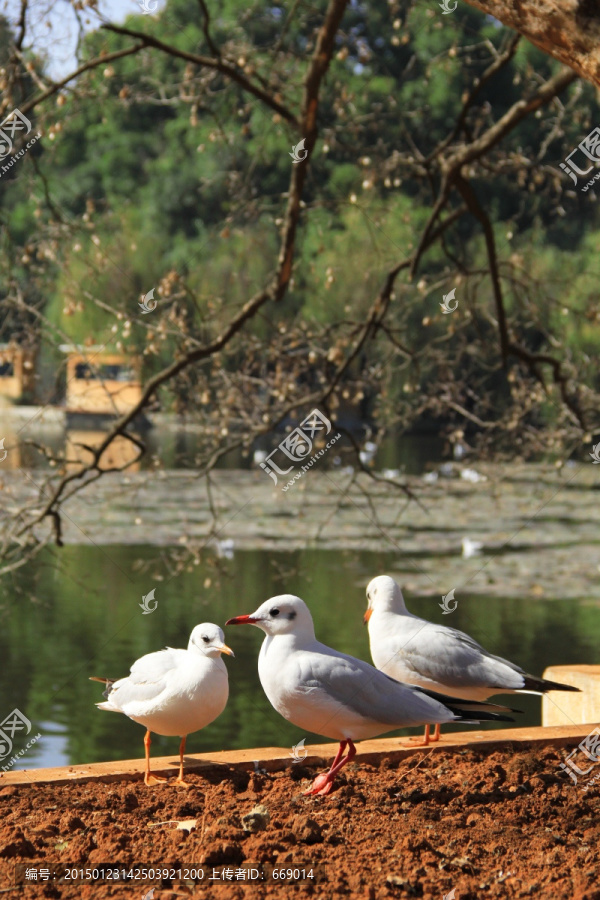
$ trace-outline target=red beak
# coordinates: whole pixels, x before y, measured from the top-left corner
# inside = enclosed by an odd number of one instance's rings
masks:
[[[242,615],[229,619],[225,624],[226,626],[230,625],[253,624],[257,621],[249,615]]]

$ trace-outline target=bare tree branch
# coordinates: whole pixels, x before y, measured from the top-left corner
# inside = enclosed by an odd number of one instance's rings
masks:
[[[220,72],[280,115],[287,121],[296,128],[300,129],[300,123],[289,109],[278,101],[269,93],[250,80],[239,68],[225,61],[219,56],[213,58],[190,53],[163,42],[147,34],[111,24],[105,24],[100,27],[109,31],[141,40],[143,46],[152,47],[170,56],[186,60],[198,66],[212,69]]]

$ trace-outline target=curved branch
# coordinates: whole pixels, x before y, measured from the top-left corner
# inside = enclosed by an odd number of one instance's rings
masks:
[[[193,63],[199,67],[209,68],[220,72],[239,85],[247,92],[253,95],[295,127],[299,128],[300,124],[291,111],[280,103],[266,91],[251,81],[236,67],[226,62],[219,56],[213,58],[190,53],[165,43],[150,35],[111,24],[104,24],[100,27],[106,30],[140,40],[143,46],[152,47],[168,55]]]
[[[95,58],[83,64],[59,82],[53,82],[49,88],[27,102],[20,105],[20,110],[25,114],[45,100],[52,96],[74,79],[84,72],[95,68],[100,65],[104,65],[117,59],[138,53],[145,45],[140,43],[127,48]]]

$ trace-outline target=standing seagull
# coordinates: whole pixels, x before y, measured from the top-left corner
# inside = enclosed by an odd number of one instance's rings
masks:
[[[356,755],[354,741],[371,738],[396,729],[432,722],[467,722],[475,725],[481,720],[514,721],[503,714],[510,711],[503,707],[471,702],[463,703],[439,694],[400,684],[365,662],[339,652],[317,641],[311,614],[303,599],[287,594],[268,599],[254,613],[231,618],[225,625],[253,624],[267,634],[261,648],[258,665],[260,681],[270,702],[283,717],[305,731],[316,733],[340,741],[338,752],[329,771],[316,777],[308,794],[330,794],[336,773]]]
[[[215,624],[205,623],[194,627],[186,650],[169,648],[148,654],[137,660],[131,667],[129,676],[116,680],[92,677],[91,680],[103,682],[108,686],[105,692],[106,702],[95,704],[102,710],[121,712],[147,728],[144,740],[146,765],[144,783],[148,785],[167,781],[150,773],[150,756],[151,732],[169,736],[180,735],[180,767],[176,783],[186,784],[183,778],[183,760],[187,735],[203,728],[217,718],[224,711],[228,698],[228,673],[220,654],[234,655],[232,650],[224,643],[223,631]]]
[[[484,700],[497,693],[525,693],[542,694],[550,690],[579,691],[575,687],[537,678],[528,674],[514,663],[489,653],[470,636],[458,630],[428,622],[407,611],[401,589],[390,576],[378,576],[370,581],[366,590],[368,607],[363,619],[368,626],[372,659],[378,669],[398,681],[468,700]],[[440,724],[436,723],[434,741],[439,740]],[[428,724],[425,730],[425,746],[430,742]]]

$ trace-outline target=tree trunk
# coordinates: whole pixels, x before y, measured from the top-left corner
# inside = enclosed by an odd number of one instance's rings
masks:
[[[570,67],[582,77],[600,87],[600,0],[466,0],[469,4],[494,17],[507,26],[514,29],[542,50]]]

